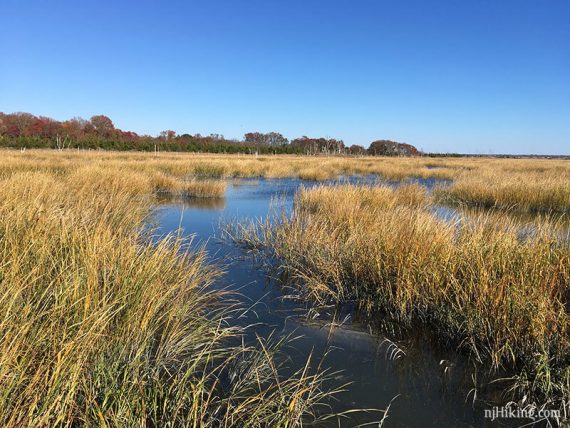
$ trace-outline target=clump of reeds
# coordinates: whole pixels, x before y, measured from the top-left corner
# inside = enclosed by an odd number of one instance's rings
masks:
[[[149,210],[148,198],[143,197],[152,181],[138,173],[122,171],[108,164],[69,168],[66,173],[49,171],[4,170],[0,182],[0,398],[0,425],[8,427],[35,426],[293,426],[318,416],[318,406],[327,394],[322,387],[322,375],[311,372],[308,367],[285,379],[280,372],[279,342],[259,340],[259,344],[241,345],[239,338],[243,332],[228,326],[226,319],[232,315],[221,291],[211,291],[210,286],[221,274],[219,269],[206,263],[206,253],[200,249],[190,249],[180,238],[171,237],[152,243],[142,231],[142,223]]]
[[[200,198],[222,198],[226,192],[227,183],[222,180],[209,180],[187,179],[183,179],[161,173],[159,173],[152,176],[152,186],[155,192],[161,195],[165,195]]]
[[[201,197],[199,198],[215,197],[219,198],[224,196],[226,190],[227,184],[225,181],[219,180],[191,180],[183,182],[181,192],[182,196]]]
[[[452,184],[436,188],[436,195],[441,202],[461,205],[535,212],[570,212],[570,174],[568,170],[556,169],[549,171],[520,170],[507,172],[491,168],[482,168],[482,169],[466,172],[458,176]]]
[[[298,172],[298,177],[303,180],[320,181],[331,179],[336,177],[339,174],[333,170],[328,170],[321,167],[316,166],[311,168],[304,168]]]
[[[340,186],[302,189],[296,197],[293,213],[289,216],[282,215],[252,227],[235,231],[237,239],[255,248],[267,251],[280,268],[288,271],[306,298],[323,304],[353,302],[363,311],[392,319],[403,325],[411,326],[418,322],[430,326],[443,343],[453,343],[493,369],[505,369],[518,374],[520,392],[538,400],[552,400],[563,406],[570,397],[568,357],[570,350],[570,249],[568,233],[543,219],[524,229],[514,218],[500,213],[490,216],[483,213],[449,223],[434,215],[424,191],[416,186],[401,187],[395,190],[386,187],[372,188]]]
[[[162,195],[166,195],[186,197],[209,198],[219,198],[224,196],[227,185],[226,181],[220,180],[198,179],[182,179],[162,173],[152,175],[152,187],[155,192]]]

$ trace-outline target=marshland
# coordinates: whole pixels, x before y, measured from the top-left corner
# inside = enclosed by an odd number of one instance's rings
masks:
[[[381,421],[389,426],[410,426],[421,417],[426,426],[484,425],[483,410],[504,405],[554,409],[561,413],[548,423],[561,423],[568,417],[570,393],[570,300],[570,164],[564,159],[408,158],[357,156],[275,156],[49,150],[2,150],[0,158],[0,276],[3,286],[0,298],[0,422],[3,426],[90,425],[255,426],[348,425]]]
[[[0,427],[169,427],[280,427],[570,427],[570,31],[570,1],[345,0],[231,1],[74,1],[2,1],[0,25]]]

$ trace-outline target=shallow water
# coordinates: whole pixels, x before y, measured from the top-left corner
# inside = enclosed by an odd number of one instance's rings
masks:
[[[252,332],[266,338],[271,332],[301,336],[287,348],[290,370],[302,367],[310,353],[319,358],[328,350],[324,365],[334,371],[341,371],[332,382],[338,386],[350,381],[346,392],[337,395],[337,400],[331,404],[335,413],[353,409],[384,409],[392,402],[385,427],[451,427],[492,425],[483,415],[483,405],[479,402],[473,403],[473,396],[468,393],[473,388],[472,371],[463,368],[463,359],[452,353],[434,349],[421,333],[397,343],[405,354],[396,359],[390,358],[394,348],[380,336],[368,333],[365,327],[355,322],[348,322],[345,326],[331,330],[323,322],[308,323],[305,318],[298,316],[302,308],[292,301],[283,298],[283,291],[254,260],[233,244],[219,239],[223,222],[238,219],[264,218],[276,201],[287,210],[291,207],[294,194],[301,185],[308,187],[321,184],[294,179],[274,180],[239,180],[229,185],[225,198],[212,200],[161,201],[154,218],[158,235],[175,232],[180,228],[184,235],[195,235],[194,244],[204,243],[212,259],[227,264],[227,273],[217,286],[238,290],[243,297],[244,305],[252,307],[247,314],[234,322],[241,325],[257,323]],[[361,412],[341,420],[342,426],[353,426],[382,419],[382,412]],[[376,179],[372,177],[359,178],[343,178],[342,182],[374,184]],[[438,183],[433,180],[414,180],[430,188]],[[324,184],[335,184],[334,180]]]

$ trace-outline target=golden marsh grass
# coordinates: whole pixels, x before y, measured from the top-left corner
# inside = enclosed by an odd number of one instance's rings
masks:
[[[150,208],[149,191],[154,178],[132,170],[116,168],[92,155],[78,162],[45,153],[17,162],[18,153],[3,157],[0,169],[0,346],[0,425],[8,427],[37,426],[296,426],[315,417],[315,405],[323,400],[322,376],[311,374],[308,366],[284,379],[280,374],[279,340],[259,340],[256,346],[239,345],[242,329],[228,327],[227,317],[233,316],[230,297],[209,287],[221,274],[219,269],[208,264],[203,249],[188,250],[187,243],[173,236],[152,244],[141,228]]]
[[[410,327],[418,323],[429,326],[443,343],[451,344],[470,353],[476,360],[495,370],[503,369],[515,373],[513,397],[549,401],[567,409],[570,396],[570,368],[567,363],[570,352],[570,233],[546,218],[538,219],[529,226],[504,213],[480,214],[450,223],[437,217],[431,208],[432,200],[420,186],[409,185],[393,190],[387,187],[344,186],[301,189],[295,198],[294,213],[232,231],[235,238],[276,258],[279,267],[289,272],[306,298],[321,304],[355,302],[361,310]]]
[[[215,197],[223,195],[228,177],[299,177],[319,181],[343,175],[376,174],[390,180],[409,177],[451,179],[453,183],[436,191],[436,198],[462,204],[544,211],[568,211],[568,162],[560,160],[379,158],[165,154],[31,150],[1,150],[0,155],[0,301],[0,424],[6,426],[97,425],[253,426],[298,425],[315,414],[315,408],[323,399],[322,378],[305,370],[283,380],[278,373],[278,346],[262,342],[257,346],[231,346],[227,343],[243,333],[223,322],[231,313],[220,303],[229,297],[208,290],[221,271],[207,264],[203,250],[188,251],[181,239],[169,238],[152,245],[141,228],[153,202],[152,195]],[[568,400],[570,374],[564,359],[568,354],[568,247],[547,221],[539,224],[531,238],[521,241],[518,222],[501,214],[477,217],[475,222],[450,225],[434,217],[430,210],[433,200],[420,186],[408,185],[397,190],[350,187],[304,191],[298,196],[294,216],[276,227],[262,227],[255,236],[258,245],[268,245],[303,279],[308,296],[319,301],[357,300],[365,311],[383,311],[405,324],[419,320],[434,326],[445,336],[496,367],[518,367],[518,386],[522,392]],[[235,382],[227,383],[226,374],[238,372]]]
[[[40,171],[65,174],[78,169],[93,166],[119,172],[124,175],[138,175],[139,186],[148,188],[149,192],[154,191],[186,193],[193,196],[220,197],[226,187],[218,179],[254,177],[276,178],[295,177],[318,181],[336,178],[345,175],[366,175],[373,174],[388,180],[402,180],[408,178],[451,180],[449,184],[440,186],[436,193],[439,200],[444,203],[527,211],[554,212],[567,212],[570,208],[570,161],[558,159],[435,158],[401,158],[320,156],[316,157],[280,155],[274,156],[224,155],[174,153],[146,153],[128,152],[28,150],[24,152],[12,150],[0,150],[0,174],[5,175],[20,171]]]
[[[436,193],[440,202],[487,208],[494,208],[534,212],[570,212],[570,168],[563,164],[554,163],[548,167],[539,167],[540,163],[528,163],[526,168],[515,168],[512,164],[510,169],[505,169],[507,165],[493,164],[476,169],[463,171],[456,176],[452,185],[439,188]]]

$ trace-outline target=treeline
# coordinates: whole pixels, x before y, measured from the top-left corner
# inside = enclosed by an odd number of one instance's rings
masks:
[[[243,140],[228,139],[218,134],[211,134],[207,136],[186,134],[178,135],[175,131],[169,130],[161,132],[159,136],[141,135],[131,131],[124,131],[117,128],[109,117],[102,115],[96,115],[87,120],[80,118],[74,118],[64,121],[59,121],[46,117],[21,112],[9,114],[0,112],[0,147],[25,148],[44,148],[65,149],[69,148],[119,150],[200,152],[215,153],[302,154],[310,155],[325,154],[372,155],[391,156],[417,156],[421,153],[413,146],[388,140],[378,140],[371,143],[368,149],[358,145],[347,146],[342,140],[331,138],[312,138],[304,136],[290,141],[280,133],[274,132],[267,133],[251,132],[245,134]]]

